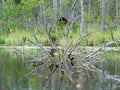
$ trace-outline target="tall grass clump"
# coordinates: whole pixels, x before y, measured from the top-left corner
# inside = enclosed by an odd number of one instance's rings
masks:
[[[5,42],[5,37],[2,35],[0,35],[0,44],[4,44]]]
[[[118,30],[112,31],[112,32],[109,30],[108,30],[104,32],[101,32],[100,30],[98,31],[97,31],[92,34],[86,39],[81,43],[81,45],[94,46],[96,46],[103,43],[107,41],[119,40],[120,38],[120,31]]]
[[[34,30],[23,30],[25,31],[21,30],[13,30],[15,31],[7,35],[9,36],[6,36],[6,39],[4,41],[5,44],[9,46],[18,46],[19,44],[19,46],[23,45],[24,39],[28,38],[33,41],[34,41],[33,35],[35,34],[38,39],[40,42],[41,43],[43,44],[41,45],[49,45],[49,44],[46,38],[47,38],[45,33],[43,32],[37,32],[37,33],[36,35]],[[26,45],[31,46],[32,44],[27,42]]]
[[[28,37],[30,37],[31,33],[30,31],[25,31],[15,30],[14,32],[8,35],[5,41],[6,46],[7,45],[12,45],[10,46],[15,45],[22,45],[22,42],[23,38]]]

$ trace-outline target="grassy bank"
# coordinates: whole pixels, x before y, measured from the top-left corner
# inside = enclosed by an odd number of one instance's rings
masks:
[[[42,31],[38,32],[35,33],[35,31],[31,30],[13,30],[13,32],[11,33],[1,32],[0,35],[0,44],[4,44],[9,46],[16,45],[22,45],[22,43],[25,37],[33,41],[35,41],[33,37],[33,34],[37,35],[36,36],[42,45],[50,45],[50,44],[47,38],[48,37],[45,31],[46,30],[40,30]],[[101,44],[107,41],[115,40],[119,40],[120,38],[120,30],[112,30],[112,32],[111,34],[111,30],[106,30],[105,32],[101,32],[101,30],[98,30],[96,31],[83,40],[80,44],[81,45],[92,46],[96,46]],[[56,44],[58,45],[62,45],[64,44],[65,34],[64,35],[65,30],[57,30],[55,29],[51,31],[51,37]],[[69,39],[68,37],[69,43],[74,42],[78,39],[85,35],[87,33],[83,33],[83,36],[82,34],[81,36],[77,30],[75,31],[71,30],[69,34]],[[26,45],[31,45],[31,43],[27,42],[26,41]]]

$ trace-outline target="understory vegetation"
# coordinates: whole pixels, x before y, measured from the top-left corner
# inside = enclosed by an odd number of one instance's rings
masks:
[[[29,1],[23,0],[12,0],[8,1],[4,0],[6,1],[2,1],[1,12],[2,19],[1,24],[2,22],[2,27],[0,31],[0,44],[4,44],[10,46],[14,46],[21,45],[25,38],[29,39],[34,41],[33,36],[34,35],[37,37],[41,44],[46,46],[50,45],[47,35],[46,28],[48,28],[51,34],[51,39],[55,42],[57,46],[59,46],[63,45],[66,35],[67,32],[70,31],[68,37],[68,44],[69,44],[76,41],[77,39],[82,37],[83,36],[88,33],[93,32],[93,33],[83,40],[80,44],[82,47],[82,45],[89,46],[96,46],[103,43],[107,41],[118,40],[120,39],[119,13],[119,2],[117,3],[118,2],[114,0],[108,1],[110,0],[106,0],[106,7],[105,22],[104,26],[105,30],[103,32],[101,26],[102,18],[101,14],[102,2],[99,2],[99,0],[95,0],[91,1],[92,0],[87,0],[83,1],[83,11],[81,6],[81,2],[78,1],[80,0],[70,0],[66,1],[60,0],[60,2],[55,0],[51,1],[43,0],[33,0]],[[66,20],[67,25],[65,25],[59,26],[59,21],[60,17],[64,17]],[[82,26],[84,24],[84,30],[81,34],[81,24]],[[81,21],[82,17],[84,18],[84,23]],[[26,43],[26,45],[31,45],[30,43]],[[45,27],[47,23],[48,27]],[[84,15],[82,16],[82,11]]]
[[[28,38],[34,41],[33,36],[33,34],[37,35],[36,36],[39,40],[41,44],[45,46],[49,46],[51,44],[48,41],[47,35],[44,31],[46,30],[42,30],[36,33],[33,32],[35,31],[33,30],[13,30],[12,32],[8,34],[9,33],[5,32],[0,33],[0,44],[4,44],[8,46],[21,46],[24,38]],[[101,29],[97,30],[90,35],[80,43],[80,46],[84,45],[85,46],[96,46],[101,44],[107,41],[118,40],[120,39],[120,30],[106,30],[105,32],[101,32],[100,30]],[[54,30],[54,32],[52,34],[52,39],[55,41],[56,45],[60,46],[63,45],[65,37],[64,34],[64,30],[60,30],[59,33],[58,30]],[[79,34],[80,33],[71,29],[70,33],[69,34],[69,43],[74,42],[79,38],[88,33],[88,31],[87,31],[81,35]],[[26,45],[30,45],[28,46],[32,45],[30,43],[26,43]],[[61,35],[60,38],[58,34],[62,34]],[[40,29],[44,29],[43,27]],[[94,27],[93,29],[95,30]]]
[[[117,10],[119,10],[116,3],[116,9],[114,3],[112,7],[111,5],[114,0],[106,0],[107,11],[105,16],[105,0],[99,1],[101,0],[85,0],[87,1],[79,0],[53,0],[53,2],[49,0],[17,0],[21,2],[14,2],[14,0],[9,1],[4,1],[2,5],[2,28],[0,34],[0,44],[3,44],[7,46],[16,46],[14,49],[14,53],[17,55],[19,51],[23,55],[28,56],[33,58],[30,61],[36,70],[43,65],[48,65],[44,67],[49,68],[49,72],[47,79],[47,81],[54,79],[62,82],[64,78],[68,79],[71,83],[78,83],[82,86],[81,82],[84,77],[88,75],[92,76],[103,77],[101,84],[105,79],[117,81],[120,81],[120,80],[106,72],[103,66],[105,60],[103,56],[108,52],[105,48],[116,47],[120,46],[120,35],[119,14]],[[27,53],[27,54],[24,53],[26,48],[23,46],[36,46],[38,51],[37,54],[33,52],[32,54]],[[72,74],[78,75],[81,81],[74,80],[74,78],[72,78]],[[84,46],[93,46],[89,48],[91,49],[84,48]],[[99,67],[95,65],[99,64],[97,63],[101,63]],[[58,83],[58,87],[62,83]],[[55,74],[55,78],[53,77]],[[23,47],[16,47],[21,46]],[[113,14],[110,13],[113,12]],[[103,90],[105,89],[100,89]]]

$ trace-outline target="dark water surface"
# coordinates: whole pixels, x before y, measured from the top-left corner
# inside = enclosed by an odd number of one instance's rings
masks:
[[[120,52],[116,52],[112,51],[102,57],[106,58],[106,62],[102,63],[97,63],[99,64],[95,66],[98,67],[105,70],[103,71],[110,75],[114,76],[117,80],[110,79],[106,79],[103,74],[100,78],[98,74],[94,74],[94,75],[90,72],[88,71],[84,77],[80,74],[76,73],[72,74],[72,76],[76,81],[76,83],[73,83],[65,77],[61,81],[54,78],[54,77],[58,77],[59,78],[57,75],[53,75],[50,80],[46,80],[49,75],[50,70],[46,67],[48,66],[47,64],[38,66],[33,66],[31,60],[33,60],[34,55],[31,54],[35,53],[37,55],[41,54],[40,53],[33,50],[29,51],[28,50],[29,54],[30,55],[24,54],[28,52],[26,52],[22,54],[20,53],[14,52],[14,50],[12,49],[6,49],[1,48],[0,51],[0,90],[120,90],[120,80],[119,82],[120,76]]]

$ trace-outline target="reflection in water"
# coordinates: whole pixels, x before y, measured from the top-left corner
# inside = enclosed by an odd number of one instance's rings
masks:
[[[50,64],[44,64],[37,66],[33,66],[31,63],[32,58],[33,60],[34,55],[31,54],[36,53],[32,51],[34,50],[28,52],[30,53],[29,56],[26,54],[21,54],[17,53],[15,57],[12,50],[0,49],[0,90],[120,90],[120,84],[119,80],[116,81],[111,78],[112,79],[107,79],[103,76],[106,75],[103,73],[107,73],[114,76],[119,79],[120,71],[120,60],[119,51],[118,54],[114,52],[109,52],[116,56],[115,57],[116,60],[112,60],[113,58],[109,58],[107,53],[107,57],[104,57],[108,60],[105,62],[100,62],[95,66],[101,68],[102,72],[100,73],[92,72],[88,70],[84,70],[83,69],[84,73],[80,72],[72,72],[70,73],[73,79],[76,80],[76,83],[73,82],[68,79],[69,75],[68,77],[64,76],[61,75],[63,74],[59,74],[59,68],[48,80],[49,75],[51,75],[50,70],[48,67]],[[26,53],[28,53],[27,51]],[[38,55],[37,53],[36,55]]]

